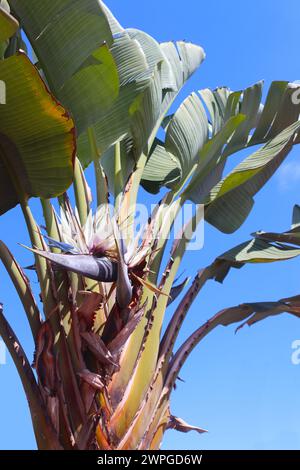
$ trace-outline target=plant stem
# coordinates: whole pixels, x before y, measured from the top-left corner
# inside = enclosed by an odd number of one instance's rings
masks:
[[[16,290],[22,303],[28,319],[34,340],[36,340],[41,324],[40,313],[35,300],[28,281],[21,268],[17,262],[4,243],[0,240],[0,258],[15,287]]]
[[[29,362],[23,349],[18,339],[5,318],[2,311],[2,305],[0,308],[0,333],[2,337],[18,371],[29,405],[34,430],[39,450],[61,450],[61,446],[51,423],[47,416],[47,413],[43,403],[41,395]]]
[[[124,183],[122,170],[121,151],[120,142],[117,142],[114,147],[114,185],[115,205],[115,209],[117,210],[119,206],[120,198],[124,189]]]
[[[57,306],[57,305],[52,293],[51,282],[50,276],[48,275],[47,262],[41,257],[35,254],[35,259],[36,269],[41,288],[41,293],[46,317],[48,318]],[[26,198],[21,199],[21,206],[28,230],[32,245],[38,249],[44,250],[44,247],[40,238],[37,225],[34,219],[29,206]]]
[[[60,236],[56,222],[55,216],[53,210],[50,200],[46,199],[41,199],[40,198],[43,211],[43,214],[46,225],[47,233],[48,235],[56,240],[60,240]],[[57,248],[55,252],[58,252]]]
[[[87,184],[84,178],[83,170],[79,161],[77,157],[75,160],[73,185],[75,194],[76,206],[78,210],[80,221],[82,226],[84,225],[87,219],[89,211],[89,202],[87,192]]]
[[[94,129],[91,126],[87,131],[89,141],[93,160],[94,164],[96,183],[97,203],[98,207],[106,203],[108,198],[107,183],[106,179],[100,160],[101,157],[98,150],[97,145],[96,137]]]

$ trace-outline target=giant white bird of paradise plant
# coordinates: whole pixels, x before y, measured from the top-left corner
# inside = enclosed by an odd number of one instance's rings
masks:
[[[299,140],[299,105],[291,99],[297,85],[282,81],[273,82],[262,105],[262,81],[235,93],[226,87],[191,93],[176,110],[173,103],[183,85],[206,58],[202,47],[181,41],[160,44],[141,30],[123,28],[100,0],[0,0],[0,79],[6,84],[7,104],[0,107],[0,214],[20,204],[31,240],[34,264],[41,291],[41,306],[36,302],[28,278],[5,244],[0,242],[0,257],[21,299],[35,345],[34,372],[20,343],[0,308],[0,333],[15,362],[29,403],[38,449],[159,449],[166,429],[205,432],[200,427],[189,425],[170,413],[170,396],[181,368],[196,345],[217,326],[245,322],[251,324],[268,316],[286,312],[299,316],[299,296],[274,302],[248,303],[223,310],[205,322],[176,350],[175,345],[181,326],[195,298],[208,280],[223,281],[231,268],[241,268],[244,264],[290,259],[300,254],[300,226],[299,207],[295,207],[292,228],[283,234],[257,232],[250,240],[217,257],[209,266],[198,271],[188,288],[189,278],[176,283],[179,268],[204,206],[205,219],[224,233],[231,233],[238,229],[251,211],[256,193],[263,187]],[[135,235],[134,224],[141,185],[148,193],[162,194],[142,230]],[[167,241],[180,211],[188,202],[197,208],[174,242],[169,255]],[[28,204],[31,197],[40,197],[45,221],[38,225]],[[226,172],[226,163],[232,154],[249,148],[249,155],[230,172]],[[96,181],[93,210],[91,192],[83,170],[90,164],[94,165]],[[32,54],[27,55],[20,29],[25,32],[37,58],[32,64]],[[177,304],[166,328],[162,330],[166,310],[175,300]],[[72,183],[75,195],[74,209],[66,192]]]

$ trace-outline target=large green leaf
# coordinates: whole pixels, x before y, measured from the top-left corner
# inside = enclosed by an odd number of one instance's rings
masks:
[[[168,61],[171,67],[175,80],[177,91],[181,89],[184,84],[199,67],[205,58],[205,52],[201,47],[194,44],[182,41],[177,41],[176,43],[170,42],[161,43],[160,47]],[[163,68],[163,73],[168,75],[170,73],[168,69]]]
[[[149,86],[151,79],[151,73],[144,53],[140,45],[136,39],[132,39],[126,31],[122,31],[114,40],[111,50],[113,56],[117,67],[120,81],[120,86],[119,95],[109,110],[94,124],[94,128],[97,147],[99,155],[103,155],[112,145],[121,140],[129,137],[130,133],[130,109],[135,101],[145,90]],[[90,146],[88,138],[86,134],[82,134],[79,138],[78,143],[78,150],[79,158],[85,168],[92,160]]]
[[[173,188],[196,166],[194,177],[187,189],[189,199],[200,202],[202,196],[207,194],[212,187],[218,182],[222,174],[224,165],[216,164],[224,145],[232,134],[244,119],[244,115],[238,115],[229,119],[222,129],[208,141],[208,129],[209,125],[202,105],[197,95],[192,94],[183,104],[175,115],[169,120],[165,120],[166,128],[166,145],[157,140],[154,144],[143,175],[143,186],[150,192],[156,193],[163,186]],[[191,134],[191,140],[184,138]],[[199,125],[201,129],[198,134]]]
[[[146,33],[136,29],[131,28],[126,30],[126,31],[132,40],[136,40],[140,45],[142,49],[146,59],[149,70],[152,72],[158,64],[161,64],[167,60],[158,42],[152,37]],[[164,82],[162,85],[163,89],[167,88],[171,88],[175,87],[174,78],[171,71],[168,76],[164,76]],[[170,67],[167,68],[170,70]]]
[[[164,44],[159,45],[155,40],[144,33],[134,30],[128,30],[130,35],[138,40],[144,52],[150,72],[149,82],[142,95],[138,96],[130,108],[130,123],[129,140],[132,139],[134,153],[137,158],[143,152],[148,155],[156,134],[165,115],[170,105],[187,79],[190,77],[203,61],[205,55],[202,48],[193,44],[181,42],[176,42],[176,52],[178,60],[176,64],[177,70],[175,70],[173,65],[164,49]],[[180,81],[176,81],[176,74],[179,74]]]
[[[208,122],[204,108],[200,100],[196,93],[192,93],[182,104],[171,120],[167,128],[165,147],[167,151],[176,156],[180,163],[181,168],[184,175],[188,174],[194,163],[200,151],[203,147],[208,138]]]
[[[112,35],[107,18],[98,0],[41,0],[29,0],[25,2],[21,0],[12,0],[11,5],[21,19],[23,28],[28,36],[52,91],[70,111],[75,119],[78,132],[82,132],[97,121],[112,105],[119,93],[119,80],[118,73],[112,53],[109,48],[113,42]]]
[[[155,69],[154,70],[147,87],[143,93],[137,97],[130,107],[129,111],[130,119],[130,133],[133,143],[133,150],[137,159],[143,151],[147,154],[148,140],[160,116],[161,106],[163,96],[163,92],[159,70]]]
[[[241,100],[238,104],[237,108],[233,107],[230,99],[229,101],[230,93],[228,96],[224,111],[224,115],[229,113],[234,114],[238,111],[240,113],[245,115],[246,119],[232,137],[225,151],[224,150],[225,155],[229,155],[244,147],[248,146],[249,135],[251,130],[258,124],[262,107],[261,106],[261,102],[263,83],[259,82],[248,88],[243,92]],[[234,101],[235,95],[234,94],[233,101]],[[231,109],[228,109],[229,105]]]
[[[217,124],[213,126],[213,137],[207,141],[200,153],[198,163],[192,179],[188,185],[185,192],[188,198],[197,204],[202,203],[211,190],[221,179],[226,162],[226,158],[222,154],[222,150],[230,138],[245,120],[245,115],[239,114],[229,118],[223,126],[221,127],[217,121],[213,121]]]
[[[297,121],[268,142],[266,145],[248,157],[241,163],[211,191],[207,202],[207,206],[205,216],[208,221],[222,231],[226,233],[230,233],[237,229],[244,221],[253,207],[254,202],[253,198],[256,194],[266,183],[284,160],[290,151],[292,147],[295,134],[300,128],[300,122]]]
[[[155,193],[164,185],[173,188],[177,187],[178,179],[173,179],[174,169],[174,162],[177,162],[177,175],[180,174],[182,182],[195,170],[194,178],[187,189],[188,197],[196,202],[200,202],[201,198],[198,189],[207,173],[211,171],[213,173],[215,168],[220,169],[219,162],[222,155],[222,150],[233,134],[245,119],[244,115],[240,114],[230,117],[225,122],[225,105],[223,101],[227,99],[229,92],[225,89],[218,89],[213,92],[209,90],[201,90],[199,94],[193,93],[185,99],[176,112],[162,123],[166,131],[165,143],[160,142],[152,147],[143,176],[143,184],[145,188]],[[163,158],[161,177],[154,180],[151,176],[155,171],[160,154]],[[218,179],[212,178],[212,182],[206,193],[217,183],[222,175],[222,171]],[[208,116],[202,103],[200,95],[208,110]],[[161,150],[164,145],[164,151]]]
[[[90,126],[97,122],[100,117],[104,115],[111,107],[117,98],[119,93],[119,80],[118,71],[112,54],[107,45],[108,44],[104,44],[91,54],[91,55],[80,68],[64,85],[58,94],[59,98],[68,109],[70,109],[75,120],[78,134],[82,133]]]
[[[129,109],[134,100],[145,88],[148,82],[144,80],[138,83],[129,83],[127,86],[121,87],[119,96],[118,98],[110,110],[106,113],[104,117],[97,122],[93,127],[95,132],[96,143],[99,156],[102,156],[114,144],[128,137],[130,127],[129,114]],[[90,145],[87,133],[84,133],[79,136],[78,143],[78,155],[83,166],[85,168],[89,165],[92,160]]]
[[[219,259],[231,262],[244,264],[247,263],[263,263],[288,260],[300,255],[300,249],[298,248],[288,246],[285,244],[277,244],[261,239],[255,238],[252,240],[241,244],[230,250],[217,258]]]
[[[24,28],[35,50],[49,81],[53,84],[55,91],[59,91],[64,85],[82,66],[89,57],[104,43],[112,45],[112,34],[106,16],[97,0],[45,0],[41,1],[37,0],[10,0],[11,5],[21,20]]]
[[[85,167],[92,161],[91,145],[86,130],[92,126],[99,156],[113,144],[127,135],[130,128],[129,111],[130,107],[139,94],[147,87],[154,65],[152,58],[150,68],[141,46],[136,37],[143,41],[148,49],[152,39],[143,33],[132,30],[127,33],[115,20],[105,5],[96,0],[88,0],[56,2],[45,0],[42,5],[40,1],[30,0],[26,3],[16,0],[12,4],[20,17],[48,81],[58,97],[74,116],[79,137],[78,142],[78,155]],[[113,39],[111,27],[115,35]],[[159,52],[158,44],[155,49]]]
[[[291,95],[295,89],[294,85],[287,82],[273,82],[270,87],[264,107],[259,104],[261,93],[261,83],[247,89],[240,100],[240,93],[229,95],[225,110],[225,115],[232,115],[239,111],[246,115],[246,120],[239,128],[223,151],[222,158],[226,158],[232,153],[253,145],[265,143],[264,147],[250,156],[213,189],[210,195],[210,203],[206,211],[206,219],[219,229],[227,233],[235,231],[244,221],[253,207],[254,202],[253,198],[269,179],[288,154],[292,146],[294,133],[300,128],[297,123],[299,116],[300,106],[292,103]],[[219,192],[222,185],[223,190]]]
[[[6,105],[1,105],[0,116],[0,213],[5,212],[16,205],[19,201],[18,190],[27,197],[34,196],[49,198],[63,193],[72,182],[73,172],[73,162],[75,151],[75,137],[74,124],[64,108],[58,103],[45,86],[36,69],[31,63],[25,54],[20,53],[7,59],[0,61],[0,79],[6,83]]]
[[[198,95],[193,93],[185,100],[176,112],[163,122],[166,132],[165,143],[157,142],[153,145],[143,176],[143,185],[148,191],[156,193],[163,185],[175,189],[180,187],[188,176],[193,175],[185,190],[185,197],[198,204],[209,202],[206,215],[208,221],[225,232],[232,232],[242,224],[253,206],[253,197],[267,181],[287,155],[291,147],[289,141],[296,129],[290,128],[285,135],[279,133],[298,120],[300,107],[292,103],[291,95],[295,90],[295,85],[284,82],[272,82],[264,107],[261,103],[262,81],[243,91],[232,92],[226,88],[220,88],[213,91],[208,89],[201,90],[199,94],[207,110],[203,106]],[[243,170],[239,184],[234,184],[230,193],[218,200],[217,195],[220,187],[225,181],[221,179],[228,156],[240,150],[264,143],[265,147],[250,157],[230,175],[226,180],[226,185],[240,177]],[[244,186],[249,175],[252,183]],[[163,161],[159,164],[160,178],[157,171],[159,158]],[[252,177],[255,173],[259,174],[254,181]],[[258,165],[261,169],[260,173],[255,169]],[[280,143],[275,139],[279,137]],[[246,173],[248,166],[250,171]],[[253,173],[251,168],[253,162]]]
[[[111,48],[121,77],[120,95],[110,110],[94,125],[99,155],[103,155],[112,144],[125,139],[127,143],[128,156],[133,150],[136,160],[143,150],[148,155],[148,145],[152,143],[161,121],[170,105],[177,95],[184,82],[196,69],[201,63],[204,58],[204,53],[201,47],[183,42],[177,43],[177,48],[173,43],[159,44],[146,33],[137,30],[129,29],[118,33]],[[85,167],[91,161],[88,140],[86,134],[79,137],[78,148],[79,156]],[[179,57],[179,49],[183,50],[183,57]],[[102,157],[107,160],[107,154]],[[170,49],[174,55],[170,55]]]
[[[12,0],[11,4],[19,17],[39,59],[40,64],[52,89],[65,106],[70,110],[75,119],[78,135],[78,154],[83,166],[87,166],[93,159],[89,137],[85,131],[92,126],[98,155],[102,154],[118,141],[125,139],[129,142],[128,148],[137,157],[141,154],[159,119],[184,82],[194,71],[204,58],[203,50],[195,45],[182,43],[160,45],[146,33],[132,29],[124,30],[105,5],[97,0],[66,0],[60,1],[44,0],[42,4],[39,0]]]
[[[149,193],[157,193],[162,186],[170,187],[180,181],[182,174],[182,172],[177,158],[169,152],[166,151],[162,141],[156,139],[154,143],[153,149],[151,152],[151,158],[148,162],[143,173],[143,186]]]

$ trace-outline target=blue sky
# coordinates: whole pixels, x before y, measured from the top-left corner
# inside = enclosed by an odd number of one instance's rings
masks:
[[[180,382],[172,400],[172,413],[208,430],[207,434],[201,436],[195,433],[180,434],[173,431],[167,433],[163,445],[164,449],[287,449],[300,447],[300,406],[299,402],[300,366],[291,364],[292,342],[300,338],[300,321],[285,314],[234,334],[234,327],[220,328],[207,337],[196,349],[181,373],[184,383]],[[124,26],[142,28],[160,41],[180,39],[189,40],[203,46],[207,54],[206,61],[184,89],[181,98],[196,89],[226,85],[233,89],[243,88],[264,78],[267,87],[272,80],[300,80],[298,22],[300,10],[299,0],[276,1],[272,0],[234,0],[202,2],[198,0],[153,0],[149,2],[134,0],[107,0],[106,2]],[[281,231],[289,227],[293,205],[300,202],[299,188],[300,176],[299,148],[295,148],[271,182],[257,196],[254,210],[242,228],[231,237],[220,233],[206,225],[204,249],[198,253],[188,252],[183,267],[186,272],[193,274],[227,249],[247,239],[250,233],[259,229]],[[179,342],[219,309],[246,301],[274,300],[299,293],[300,260],[276,264],[251,266],[232,272],[222,285],[211,282],[205,287],[190,312],[180,336]],[[0,367],[0,414],[1,418],[0,449],[35,448],[29,415],[19,380],[9,357],[7,364]],[[5,306],[6,314],[29,352],[32,348],[24,314],[8,278],[1,265],[0,270],[0,297]],[[17,243],[27,243],[28,239],[20,212],[17,208],[0,218],[0,235],[23,265],[28,265],[32,259]],[[37,200],[32,202],[38,221],[42,221]]]

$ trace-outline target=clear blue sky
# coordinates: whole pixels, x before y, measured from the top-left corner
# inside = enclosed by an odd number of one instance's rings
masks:
[[[196,433],[180,434],[172,431],[166,434],[163,447],[167,449],[279,449],[300,448],[300,405],[299,401],[300,367],[291,364],[292,342],[300,338],[300,321],[285,315],[270,319],[249,329],[245,328],[234,336],[234,327],[219,328],[200,344],[180,374],[186,383],[180,382],[172,400],[172,413],[192,423],[208,429],[209,433],[200,436]],[[160,41],[180,39],[190,40],[203,46],[208,54],[205,63],[185,88],[183,96],[196,89],[226,85],[233,89],[243,88],[262,78],[269,84],[273,80],[300,80],[299,53],[299,24],[300,0],[234,0],[201,2],[201,0],[153,0],[146,2],[135,0],[107,0],[106,2],[124,26],[131,26],[145,30]],[[199,325],[220,309],[246,301],[274,300],[299,293],[300,259],[279,264],[251,266],[230,273],[223,286],[212,282],[208,284],[193,306],[180,336],[181,341]],[[281,231],[289,226],[293,204],[300,201],[299,189],[300,175],[300,147],[292,152],[282,168],[257,197],[254,211],[240,230],[232,236],[223,235],[206,225],[204,249],[195,256],[194,251],[186,256],[183,269],[192,274],[228,248],[248,238],[250,233],[259,229]],[[1,418],[0,449],[36,448],[25,398],[10,358],[6,366],[0,366],[0,414]],[[30,255],[18,246],[17,242],[28,243],[27,235],[19,208],[0,218],[1,237],[15,254],[22,265],[30,264]],[[4,270],[0,267],[0,297],[5,306],[6,314],[29,352],[32,346],[28,337],[25,316]],[[41,221],[38,204],[34,202],[38,220]]]

